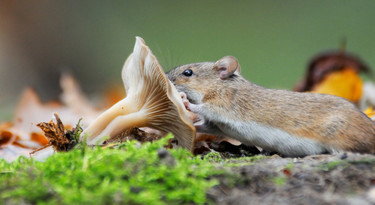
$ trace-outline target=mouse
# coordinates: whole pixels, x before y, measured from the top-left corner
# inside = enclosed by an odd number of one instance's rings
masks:
[[[230,137],[237,140],[246,145],[257,146],[267,151],[276,152],[285,157],[300,157],[317,154],[348,152],[368,153],[375,154],[375,123],[350,102],[340,97],[324,94],[295,92],[287,90],[265,88],[249,81],[240,74],[241,68],[237,59],[232,56],[226,56],[214,62],[207,62],[195,63],[179,66],[166,73],[167,77],[181,94],[185,107],[201,119],[194,124],[197,132]]]

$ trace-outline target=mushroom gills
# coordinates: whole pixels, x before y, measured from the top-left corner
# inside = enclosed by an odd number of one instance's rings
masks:
[[[195,129],[176,89],[165,75],[155,56],[154,56],[141,37],[136,37],[136,41],[133,52],[127,59],[123,67],[122,73],[122,77],[127,96],[100,115],[85,129],[81,135],[81,141],[86,137],[87,144],[93,144],[100,143],[106,137],[113,137],[128,129],[136,127],[148,127],[159,130],[165,133],[172,132],[179,142],[179,146],[192,150],[195,139]]]

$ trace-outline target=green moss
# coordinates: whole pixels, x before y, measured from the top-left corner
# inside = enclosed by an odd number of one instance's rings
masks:
[[[267,158],[267,156],[261,155],[248,156],[244,157],[232,158],[227,158],[224,156],[219,152],[211,151],[213,152],[211,152],[204,156],[204,160],[217,165],[222,165],[226,167],[238,167],[242,166],[251,165],[255,163],[257,161]]]
[[[367,158],[362,158],[364,159],[356,160],[340,160],[329,162],[323,164],[318,168],[324,171],[330,171],[338,167],[340,167],[344,168],[350,165],[363,165],[367,164],[372,166],[375,165],[375,160],[371,158],[365,159]]]
[[[339,166],[347,166],[348,164],[349,163],[343,160],[337,160],[339,161],[334,161],[322,164],[320,167],[321,170],[325,171],[329,171],[334,169]]]
[[[371,158],[363,158],[365,159],[355,160],[348,160],[347,162],[351,164],[367,164],[374,165],[375,163],[375,159]]]
[[[294,163],[293,161],[289,162],[285,167],[285,169],[289,170],[290,171],[293,169]]]
[[[219,152],[211,151],[213,152],[211,152],[204,156],[204,160],[206,160],[210,162],[223,162],[224,160],[222,156],[221,156]]]
[[[213,165],[198,157],[194,157],[187,151],[182,149],[166,150],[162,147],[170,137],[167,137],[159,141],[152,143],[146,143],[140,146],[137,142],[133,141],[125,143],[114,149],[96,147],[92,149],[83,147],[64,153],[57,153],[50,157],[44,162],[39,162],[23,157],[12,163],[8,163],[4,160],[0,161],[0,201],[14,203],[20,203],[25,202],[35,204],[113,204],[170,204],[191,203],[202,204],[206,202],[205,190],[218,183],[208,178],[217,172]]]
[[[280,186],[282,186],[286,183],[287,179],[286,177],[275,177],[271,179],[275,184],[275,185]]]
[[[255,155],[253,156],[244,157],[236,158],[230,158],[225,160],[225,166],[230,167],[240,167],[245,166],[252,165],[256,162],[260,160],[268,158],[267,156],[261,155]]]

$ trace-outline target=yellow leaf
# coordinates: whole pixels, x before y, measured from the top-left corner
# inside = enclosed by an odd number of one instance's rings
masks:
[[[329,74],[324,78],[322,82],[315,86],[312,90],[312,92],[317,93],[327,94],[334,95],[345,98],[353,103],[357,103],[360,99],[362,95],[362,87],[363,83],[361,79],[355,70],[349,67],[342,70],[333,72]]]
[[[372,119],[375,115],[375,111],[374,111],[373,107],[368,107],[367,109],[363,111],[364,113],[365,114],[370,118]]]

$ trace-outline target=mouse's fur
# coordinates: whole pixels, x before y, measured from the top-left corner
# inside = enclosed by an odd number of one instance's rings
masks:
[[[216,62],[209,62],[197,63],[180,66],[167,73],[168,77],[178,90],[185,93],[190,103],[188,106],[190,110],[201,116],[204,120],[204,124],[197,125],[197,131],[232,137],[244,143],[259,146],[267,150],[278,152],[285,156],[303,156],[311,154],[340,151],[350,151],[364,153],[375,153],[375,123],[348,101],[342,98],[330,95],[307,93],[302,93],[283,90],[267,89],[254,84],[248,81],[240,75],[238,62],[234,57],[228,56]],[[194,73],[189,77],[182,73],[189,68]]]

